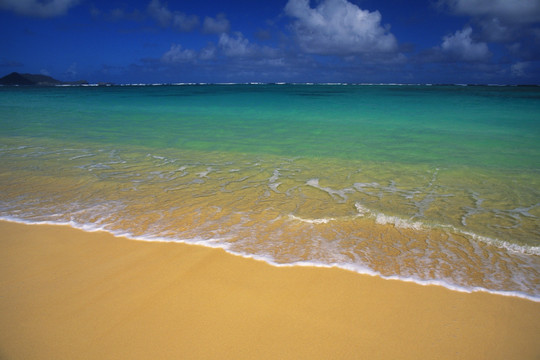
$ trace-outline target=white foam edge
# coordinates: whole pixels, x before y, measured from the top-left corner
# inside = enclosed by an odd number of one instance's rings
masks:
[[[335,218],[329,218],[309,219],[303,218],[290,214],[287,216],[291,219],[307,223],[314,224],[325,224],[330,222],[336,220]]]
[[[540,256],[540,246],[521,245],[512,243],[498,239],[476,234],[450,225],[439,224],[435,225],[429,225],[419,221],[413,221],[401,218],[397,216],[387,215],[379,212],[373,211],[363,205],[359,202],[355,202],[355,206],[358,212],[358,216],[366,216],[373,217],[376,223],[382,225],[391,224],[398,228],[412,229],[417,230],[437,228],[448,229],[454,233],[464,235],[480,242],[506,250],[513,253]]]
[[[391,280],[412,283],[423,286],[440,286],[453,291],[464,293],[473,293],[480,292],[503,296],[520,298],[540,303],[540,295],[536,296],[516,291],[510,291],[492,290],[480,287],[468,287],[455,285],[441,280],[424,280],[411,277],[403,277],[395,275],[388,276],[362,266],[351,264],[334,263],[330,264],[325,264],[307,261],[298,261],[290,263],[279,263],[270,257],[252,254],[247,254],[229,249],[228,245],[223,243],[221,239],[199,239],[185,240],[156,237],[134,236],[128,232],[112,231],[103,227],[92,224],[80,224],[72,221],[66,222],[40,221],[30,221],[8,216],[0,216],[0,221],[3,221],[28,225],[38,225],[67,226],[87,232],[97,232],[102,231],[110,234],[116,237],[120,237],[136,241],[171,243],[182,243],[188,245],[194,245],[203,246],[208,248],[221,249],[232,255],[263,262],[275,267],[303,267],[326,268],[336,268],[356,273],[362,275],[366,275],[380,278],[386,280]]]
[[[528,255],[533,255],[540,256],[540,246],[536,246],[522,245],[511,243],[501,240],[480,235],[470,232],[453,227],[450,227],[453,231],[469,236],[475,240],[500,248],[504,249],[510,252]]]

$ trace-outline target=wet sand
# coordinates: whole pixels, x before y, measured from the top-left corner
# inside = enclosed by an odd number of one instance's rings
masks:
[[[262,262],[230,255],[221,250],[181,244],[140,242],[116,237],[104,232],[89,233],[63,226],[29,225],[0,222],[0,359],[378,359],[538,359],[540,355],[540,304],[528,300],[485,293],[461,293],[435,286],[425,286],[361,275],[343,270],[306,267],[274,267]]]

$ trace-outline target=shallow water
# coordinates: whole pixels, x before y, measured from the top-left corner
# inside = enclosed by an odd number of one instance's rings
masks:
[[[436,283],[458,290],[482,289],[540,299],[540,92],[538,88],[316,85],[194,85],[145,87],[0,88],[0,217],[17,221],[67,223],[86,229],[103,229],[141,239],[196,242],[283,265],[304,264],[341,267],[360,272],[425,283]]]

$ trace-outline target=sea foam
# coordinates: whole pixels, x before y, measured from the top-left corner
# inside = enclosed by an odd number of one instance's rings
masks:
[[[203,246],[211,248],[222,249],[232,255],[264,262],[275,267],[306,267],[329,268],[337,268],[357,273],[363,275],[374,276],[382,279],[400,281],[413,283],[424,286],[441,286],[453,291],[468,293],[480,292],[484,292],[496,295],[515,297],[526,299],[535,302],[540,302],[540,296],[535,296],[515,291],[502,291],[486,289],[481,287],[472,287],[460,286],[441,280],[425,280],[412,277],[406,277],[395,275],[390,276],[384,275],[367,267],[349,263],[322,263],[314,261],[298,261],[290,263],[280,263],[270,256],[266,255],[250,254],[231,249],[229,245],[220,239],[202,239],[198,238],[188,239],[174,239],[151,236],[135,236],[129,232],[117,231],[113,231],[104,226],[100,226],[93,224],[83,224],[72,221],[65,222],[45,221],[29,221],[14,217],[4,216],[0,216],[0,221],[4,221],[24,224],[29,225],[40,225],[67,226],[87,232],[97,232],[101,231],[109,233],[114,236],[121,237],[137,241],[154,242],[175,242]]]

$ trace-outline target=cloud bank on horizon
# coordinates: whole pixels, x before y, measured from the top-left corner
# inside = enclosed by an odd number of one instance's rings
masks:
[[[195,4],[158,0],[141,0],[130,3],[129,7],[122,2],[73,0],[0,0],[0,22],[7,39],[0,41],[0,70],[50,73],[61,78],[85,77],[92,81],[137,82],[242,82],[246,81],[452,83],[540,83],[540,0],[428,0],[411,3],[398,0],[293,0],[248,2],[241,0],[224,1],[220,6],[209,0],[200,0]]]

